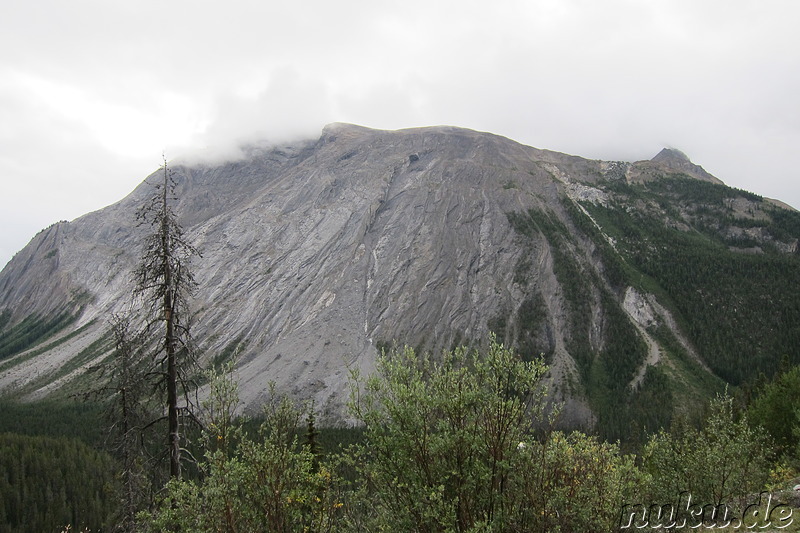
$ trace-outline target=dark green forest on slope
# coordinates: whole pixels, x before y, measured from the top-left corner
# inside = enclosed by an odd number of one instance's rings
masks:
[[[532,250],[546,242],[567,309],[569,326],[566,348],[577,364],[578,378],[570,383],[573,392],[587,399],[597,416],[596,432],[609,440],[640,441],[655,430],[669,425],[674,414],[690,415],[697,405],[724,389],[727,384],[736,387],[753,383],[761,375],[772,377],[783,357],[791,364],[800,363],[800,304],[795,288],[800,287],[800,255],[796,246],[800,235],[800,213],[775,206],[751,193],[678,175],[671,175],[639,184],[605,180],[596,185],[607,194],[605,202],[576,202],[564,197],[559,209],[508,213],[508,219],[519,237],[519,246]],[[519,262],[514,282],[529,295],[514,317],[499,317],[489,324],[495,333],[516,345],[522,353],[544,353],[549,362],[553,347],[541,294],[529,289],[527,279],[530,263]],[[648,368],[637,387],[628,387],[647,355],[647,346],[619,305],[628,286],[657,298],[676,320],[680,333],[695,349],[699,360],[692,356],[664,322],[650,326],[647,333],[657,342],[667,363]],[[590,339],[594,313],[602,312],[602,349],[598,350]]]
[[[607,235],[614,239],[616,248],[630,267],[631,281],[666,298],[703,360],[718,377],[735,386],[754,380],[761,373],[772,377],[782,358],[787,357],[791,364],[800,363],[800,302],[795,291],[800,285],[800,254],[795,247],[800,234],[800,213],[771,206],[756,196],[733,188],[680,177],[670,177],[640,185],[616,182],[606,185],[614,192],[612,204],[606,207],[588,203],[583,204]],[[738,200],[745,200],[749,207],[737,210],[733,205]]]

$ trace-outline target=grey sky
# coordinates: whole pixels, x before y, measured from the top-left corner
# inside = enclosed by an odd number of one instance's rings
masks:
[[[489,131],[532,145],[587,157],[616,160],[649,159],[665,146],[678,148],[726,183],[800,206],[800,180],[794,158],[800,144],[800,31],[800,3],[795,0],[406,0],[398,2],[360,0],[276,2],[257,1],[149,0],[5,0],[0,7],[0,268],[41,229],[58,220],[75,218],[121,199],[158,165],[164,149],[169,159],[192,153],[225,152],[241,141],[317,135],[326,122],[340,121],[387,129],[444,124]]]

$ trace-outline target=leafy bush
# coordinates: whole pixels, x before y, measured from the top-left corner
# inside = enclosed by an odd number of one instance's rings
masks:
[[[394,350],[379,360],[377,373],[365,381],[355,380],[352,411],[365,425],[366,444],[359,449],[361,472],[373,503],[372,530],[417,531],[468,531],[496,522],[507,522],[512,508],[511,478],[520,470],[517,444],[529,435],[531,416],[540,414],[544,405],[544,391],[540,381],[546,369],[541,362],[524,362],[508,349],[493,341],[484,357],[463,347],[446,353],[438,363],[428,355],[418,355],[409,347]]]
[[[642,454],[642,468],[637,468],[633,456],[622,454],[618,446],[578,432],[567,434],[548,429],[548,403],[543,381],[546,369],[541,361],[526,361],[493,339],[484,353],[459,347],[436,358],[409,348],[394,349],[379,359],[376,374],[366,378],[353,374],[351,412],[364,424],[363,441],[341,453],[319,457],[299,441],[301,413],[286,400],[270,402],[256,440],[249,439],[233,416],[238,402],[234,382],[213,380],[205,412],[207,432],[200,481],[170,481],[160,506],[145,518],[150,531],[377,532],[462,533],[599,532],[615,530],[629,505],[656,506],[690,493],[694,502],[741,511],[748,496],[759,493],[767,478],[765,438],[734,412],[732,399],[726,396],[713,400],[705,426],[701,430],[675,423],[671,433],[661,432],[651,437]]]
[[[652,476],[650,502],[673,502],[682,493],[689,493],[693,501],[716,508],[727,506],[733,510],[741,511],[748,496],[759,492],[765,486],[768,476],[766,457],[768,450],[768,442],[762,432],[751,427],[744,416],[737,419],[734,412],[733,399],[725,394],[712,400],[708,417],[704,426],[698,429],[676,424],[671,433],[662,431],[651,437],[642,454],[644,470]]]
[[[639,492],[643,483],[643,477],[634,464],[634,456],[620,454],[618,445],[603,442],[579,432],[568,433],[554,432],[545,441],[524,447],[525,474],[515,477],[516,486],[511,489],[518,493],[519,502],[518,519],[511,531],[573,532],[612,531],[618,523],[620,508]]]
[[[299,443],[298,432],[302,415],[287,399],[275,399],[264,408],[264,420],[254,441],[244,435],[239,424],[232,418],[239,401],[235,385],[230,381],[212,379],[210,399],[206,404],[206,456],[200,463],[201,479],[190,481],[170,480],[160,504],[153,513],[143,515],[142,519],[150,531],[234,532],[266,531],[278,533],[302,532],[307,533],[336,531],[342,505],[334,491],[336,478],[326,466],[320,465],[311,450]]]
[[[545,426],[546,395],[542,381],[546,368],[540,361],[524,362],[512,351],[492,340],[484,355],[462,348],[445,353],[439,362],[426,355],[419,355],[409,348],[393,351],[379,361],[377,374],[367,380],[359,380],[354,388],[353,412],[365,425],[366,443],[360,448],[356,461],[364,482],[361,498],[370,502],[369,516],[363,518],[360,531],[458,532],[607,531],[617,522],[620,506],[631,494],[638,476],[632,457],[621,456],[616,445],[604,444],[582,434],[551,433],[537,441],[535,425]]]

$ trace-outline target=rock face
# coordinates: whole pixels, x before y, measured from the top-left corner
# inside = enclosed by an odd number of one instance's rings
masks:
[[[511,268],[520,256],[505,212],[537,206],[556,191],[557,183],[538,163],[543,153],[499,137],[449,127],[387,132],[336,124],[326,127],[318,140],[251,152],[248,159],[215,167],[175,167],[180,202],[176,207],[188,236],[204,256],[193,265],[201,290],[196,301],[196,335],[210,358],[239,340],[239,374],[244,402],[258,404],[271,381],[301,397],[315,396],[319,405],[330,406],[329,415],[341,411],[349,366],[370,370],[378,342],[400,341],[437,349],[462,339],[485,338],[488,320],[513,298]],[[11,310],[14,322],[32,314],[47,316],[63,311],[80,313],[76,328],[96,320],[83,335],[105,328],[104,318],[129,306],[130,271],[136,262],[141,230],[135,226],[135,212],[151,187],[145,182],[120,203],[68,223],[59,223],[40,233],[11,261],[0,277],[0,309]],[[22,387],[51,354],[45,353],[26,363],[15,375],[14,386]]]
[[[318,139],[287,146],[250,149],[247,159],[214,166],[173,166],[180,200],[175,208],[191,242],[203,255],[193,263],[200,290],[193,304],[196,315],[194,330],[206,360],[236,352],[242,399],[250,407],[262,402],[271,380],[282,390],[300,398],[313,398],[329,422],[344,418],[349,368],[372,369],[379,346],[395,341],[434,350],[486,339],[491,328],[516,343],[529,302],[540,302],[534,348],[548,354],[559,397],[567,402],[575,422],[590,422],[593,416],[578,388],[557,385],[577,380],[567,293],[553,267],[559,256],[544,232],[523,237],[510,221],[509,213],[543,212],[566,228],[575,228],[564,207],[580,201],[605,202],[606,194],[593,186],[615,165],[527,147],[495,135],[447,127],[382,132],[340,123],[327,126]],[[88,353],[85,347],[106,334],[109,314],[123,312],[130,307],[130,272],[137,260],[143,229],[135,226],[135,212],[151,189],[146,181],[121,202],[73,221],[59,223],[39,233],[0,273],[0,307],[9,328],[29,317],[74,316],[74,321],[48,342],[72,336],[52,348],[0,358],[0,388],[22,397],[37,397],[80,377],[82,368],[106,358],[108,349]],[[620,308],[639,329],[656,316],[641,295],[612,286]],[[620,172],[674,171],[675,164],[697,172],[687,159],[663,153],[651,162],[628,164]],[[568,250],[586,272],[604,273],[591,241],[579,235]],[[598,289],[588,287],[592,331],[600,332],[605,319]],[[591,342],[599,351],[604,343],[602,333],[592,333]]]
[[[681,174],[699,180],[721,185],[723,182],[706,171],[700,166],[695,164],[682,152],[676,149],[668,148],[663,148],[655,157],[648,161],[639,162],[631,167],[627,177],[630,181],[645,181],[649,179],[656,179],[665,173]]]

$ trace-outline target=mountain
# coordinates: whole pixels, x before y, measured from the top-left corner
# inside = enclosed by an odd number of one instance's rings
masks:
[[[564,402],[563,423],[594,426],[610,438],[656,427],[728,383],[741,384],[772,370],[783,356],[800,363],[800,254],[800,215],[789,207],[727,186],[675,149],[665,149],[651,160],[630,163],[590,160],[526,146],[496,135],[449,127],[385,131],[332,123],[316,138],[283,146],[249,147],[245,159],[213,165],[172,165],[179,199],[175,207],[189,240],[203,255],[192,263],[200,289],[193,303],[194,331],[206,364],[235,356],[243,401],[253,409],[266,399],[270,381],[297,398],[313,399],[327,422],[344,420],[350,368],[370,372],[379,349],[398,342],[433,351],[486,341],[491,330],[527,357],[546,356],[554,397]],[[136,225],[135,213],[152,189],[148,179],[120,202],[70,222],[60,222],[40,232],[0,273],[0,391],[17,398],[34,399],[84,388],[92,380],[85,371],[111,355],[108,316],[130,309],[131,273],[139,255],[144,229]]]

